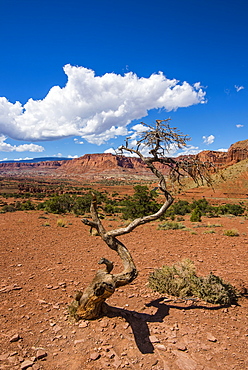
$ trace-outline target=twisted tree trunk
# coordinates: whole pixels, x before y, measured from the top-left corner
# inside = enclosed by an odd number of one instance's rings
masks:
[[[172,204],[173,199],[166,189],[165,179],[161,173],[154,167],[153,163],[143,158],[148,166],[152,171],[160,180],[160,189],[164,192],[166,200],[157,213],[133,220],[127,227],[109,231],[106,231],[98,215],[96,198],[94,195],[91,205],[91,212],[92,220],[86,219],[82,219],[82,222],[92,228],[96,229],[98,233],[109,248],[117,252],[123,264],[123,272],[116,274],[112,274],[113,267],[113,263],[105,258],[101,258],[98,264],[105,264],[105,269],[98,270],[92,281],[86,289],[78,294],[76,298],[77,302],[76,317],[80,319],[96,319],[106,312],[107,306],[104,301],[111,296],[118,287],[123,286],[132,282],[137,277],[138,273],[131,255],[128,249],[116,238],[119,236],[130,232],[138,226],[157,219],[163,215],[167,209]]]

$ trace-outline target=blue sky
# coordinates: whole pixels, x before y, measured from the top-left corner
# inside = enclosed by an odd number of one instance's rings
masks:
[[[248,44],[248,0],[157,0],[149,1],[83,0],[0,0],[0,160],[52,156],[75,157],[90,153],[103,153],[121,145],[128,134],[135,140],[140,129],[139,122],[143,121],[150,124],[157,119],[172,118],[171,124],[192,138],[186,152],[196,152],[202,150],[226,150],[234,142],[248,138]],[[173,156],[179,154],[172,151]]]

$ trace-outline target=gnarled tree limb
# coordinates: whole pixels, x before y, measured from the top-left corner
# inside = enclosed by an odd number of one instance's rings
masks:
[[[121,146],[120,150],[135,154],[141,158],[141,159],[159,180],[159,187],[165,196],[165,200],[160,209],[154,214],[138,218],[131,222],[126,227],[108,231],[105,230],[97,211],[97,202],[94,193],[92,196],[91,208],[90,208],[92,220],[86,219],[82,219],[83,223],[91,228],[96,230],[98,234],[110,249],[114,250],[119,256],[123,265],[123,272],[116,274],[112,273],[113,267],[113,263],[105,258],[100,259],[99,264],[104,264],[106,268],[98,270],[92,281],[84,291],[77,294],[76,301],[76,317],[84,319],[94,319],[99,317],[107,306],[104,301],[113,294],[116,288],[130,283],[137,277],[138,273],[131,255],[125,245],[117,239],[117,237],[128,233],[137,227],[148,222],[159,219],[163,215],[173,202],[173,198],[167,189],[165,177],[154,165],[155,161],[167,165],[178,178],[182,175],[180,171],[186,172],[192,177],[201,179],[205,177],[200,164],[188,163],[188,168],[186,162],[181,163],[164,155],[168,148],[172,143],[181,148],[186,145],[188,137],[182,134],[175,129],[169,127],[168,120],[156,120],[156,128],[143,124],[147,127],[141,135],[141,139],[137,142],[136,149],[129,148],[127,137],[126,146]],[[139,149],[142,145],[150,148],[151,157],[148,158],[144,157]]]

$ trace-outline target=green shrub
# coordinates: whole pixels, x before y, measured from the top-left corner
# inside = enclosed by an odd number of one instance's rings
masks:
[[[75,200],[74,198],[74,203],[71,209],[75,215],[82,215],[89,212],[90,210],[90,208],[92,197],[91,193],[88,193],[84,195],[76,198]]]
[[[201,222],[201,216],[202,214],[200,209],[197,205],[197,207],[193,209],[190,219],[191,222]]]
[[[16,210],[15,206],[12,204],[8,204],[10,205],[4,205],[1,210],[2,213],[9,212],[15,212]]]
[[[121,210],[123,219],[133,219],[146,216],[146,215],[155,213],[159,210],[160,206],[155,200],[157,196],[156,191],[149,191],[148,186],[136,185],[134,188],[135,192],[134,195],[121,202],[121,204],[123,207]]]
[[[51,213],[60,214],[70,212],[73,206],[74,202],[74,198],[71,196],[67,194],[62,194],[64,195],[56,196],[55,196],[48,200],[44,202],[44,208],[47,212]]]
[[[230,284],[225,282],[219,277],[211,273],[206,277],[197,277],[194,264],[190,259],[185,259],[179,264],[171,266],[164,266],[160,269],[156,269],[149,276],[148,280],[150,288],[157,292],[183,298],[192,297],[196,297],[210,303],[225,305],[229,305],[237,303],[238,295],[234,287]]]
[[[219,210],[221,214],[231,214],[237,216],[241,215],[243,214],[245,210],[241,205],[233,204],[226,204],[219,207]]]
[[[191,209],[196,209],[196,208],[200,210],[202,214],[204,214],[212,208],[212,207],[204,197],[203,199],[195,200],[192,202]]]
[[[30,201],[32,200],[28,200],[25,202],[21,203],[21,210],[32,210],[36,209],[35,204]]]
[[[172,205],[171,209],[175,215],[179,215],[183,216],[187,214],[188,213],[190,213],[191,209],[190,205],[188,201],[180,200],[179,200]]]

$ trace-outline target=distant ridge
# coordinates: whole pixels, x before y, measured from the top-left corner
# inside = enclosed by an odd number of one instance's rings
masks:
[[[35,177],[41,176],[43,177],[47,176],[60,178],[81,178],[90,180],[115,179],[121,180],[134,179],[150,179],[154,176],[140,158],[132,157],[128,157],[121,155],[114,155],[110,153],[95,153],[93,154],[86,154],[81,157],[72,159],[58,157],[60,158],[50,157],[36,158],[31,160],[15,161],[10,162],[4,161],[0,161],[0,176]],[[227,152],[211,151],[203,151],[193,157],[202,162],[211,162],[217,168],[222,170],[244,160],[248,160],[248,140],[243,140],[235,143],[231,145]],[[168,168],[160,162],[155,166],[165,174],[168,174]],[[174,160],[184,159],[181,156]]]
[[[67,161],[72,159],[73,158],[57,157],[40,157],[38,158],[29,159],[15,160],[0,160],[0,163],[36,163],[50,161]]]

